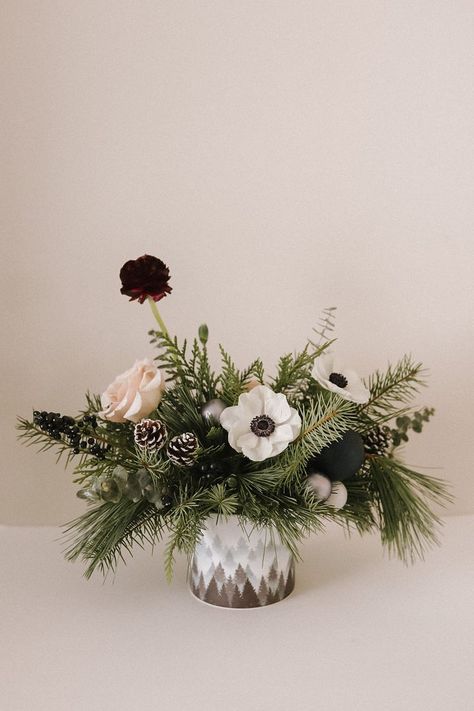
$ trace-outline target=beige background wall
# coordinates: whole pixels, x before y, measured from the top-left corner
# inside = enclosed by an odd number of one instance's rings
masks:
[[[149,251],[170,264],[174,292],[162,305],[169,328],[182,336],[206,319],[214,339],[223,341],[242,365],[259,353],[271,365],[278,354],[303,343],[323,306],[338,304],[339,350],[364,374],[410,350],[431,368],[430,389],[420,401],[438,407],[436,419],[406,452],[410,464],[436,467],[452,481],[458,499],[451,512],[472,511],[473,261],[473,65],[474,9],[472,1],[237,1],[194,2],[3,0],[2,11],[1,69],[3,82],[2,153],[2,391],[0,523],[59,523],[83,509],[65,472],[54,466],[54,459],[15,445],[14,413],[30,414],[30,406],[76,412],[87,387],[99,392],[136,358],[150,353],[145,330],[153,325],[146,305],[131,304],[119,294],[118,270],[124,261]]]

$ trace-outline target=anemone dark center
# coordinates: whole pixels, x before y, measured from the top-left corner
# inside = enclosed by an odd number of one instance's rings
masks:
[[[345,376],[339,373],[333,372],[332,372],[329,377],[329,381],[337,386],[341,388],[345,388],[348,384],[348,381]]]
[[[251,421],[250,426],[251,431],[258,437],[267,437],[271,435],[275,429],[275,422],[268,416],[264,414],[264,415],[257,416]]]

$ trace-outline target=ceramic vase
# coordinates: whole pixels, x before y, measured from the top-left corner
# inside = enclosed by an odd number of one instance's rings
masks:
[[[239,609],[263,607],[281,601],[291,593],[294,587],[294,559],[288,548],[284,546],[276,533],[266,528],[255,528],[251,523],[241,523],[237,517],[230,517],[226,519],[209,518],[193,554],[189,575],[189,583],[192,594],[200,600],[214,606]]]

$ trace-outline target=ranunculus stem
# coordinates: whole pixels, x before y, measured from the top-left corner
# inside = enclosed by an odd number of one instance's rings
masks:
[[[150,305],[153,314],[160,328],[160,331],[167,337],[169,337],[169,334],[165,324],[158,310],[156,303],[152,297],[148,296],[147,299]]]

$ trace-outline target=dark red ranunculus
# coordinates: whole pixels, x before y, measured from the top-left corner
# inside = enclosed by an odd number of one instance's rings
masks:
[[[120,270],[120,277],[122,284],[121,293],[130,297],[130,300],[138,299],[141,304],[150,296],[156,302],[163,298],[173,290],[168,284],[169,278],[169,270],[163,261],[153,256],[145,254],[137,259],[127,261]]]

